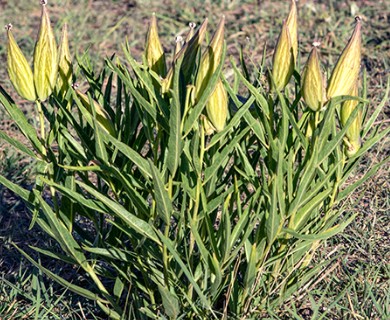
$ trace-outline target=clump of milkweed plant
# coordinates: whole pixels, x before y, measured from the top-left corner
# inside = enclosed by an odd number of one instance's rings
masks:
[[[0,183],[20,196],[30,208],[32,224],[36,223],[59,244],[61,252],[35,247],[39,253],[77,267],[79,273],[89,279],[88,286],[83,286],[49,270],[19,249],[30,261],[48,276],[70,290],[95,302],[111,319],[208,319],[255,318],[305,292],[326,270],[330,261],[313,262],[313,256],[324,240],[340,232],[356,217],[343,207],[343,200],[380,168],[381,162],[369,169],[361,179],[346,183],[363,156],[389,132],[389,128],[382,131],[375,121],[384,105],[370,106],[367,97],[366,74],[360,70],[363,23],[357,16],[354,29],[329,78],[325,78],[321,65],[320,44],[315,42],[303,70],[297,70],[299,23],[296,1],[291,1],[290,13],[282,25],[272,60],[263,59],[259,69],[263,73],[250,75],[240,72],[241,66],[231,61],[235,82],[231,84],[225,77],[225,16],[221,19],[213,34],[207,38],[207,19],[198,27],[191,22],[187,37],[177,37],[174,58],[168,62],[159,38],[157,18],[152,14],[141,63],[131,56],[129,43],[123,45],[123,58],[106,59],[104,70],[96,74],[85,61],[73,62],[66,25],[58,45],[51,25],[46,1],[41,1],[42,10],[41,22],[31,67],[12,34],[11,25],[6,26],[8,38],[7,72],[17,93],[24,99],[33,102],[40,127],[34,128],[10,96],[1,88],[0,101],[31,144],[27,146],[2,132],[1,138],[35,161],[37,172],[35,185],[28,190],[0,176]],[[76,79],[72,70],[75,62],[83,72],[83,78]],[[87,91],[77,86],[76,82],[88,84]]]

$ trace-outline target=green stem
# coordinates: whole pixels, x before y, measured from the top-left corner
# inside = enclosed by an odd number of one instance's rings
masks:
[[[164,271],[163,269],[164,277],[164,281],[167,288],[169,288],[169,283],[168,278],[169,280],[168,273],[169,268],[168,261],[168,250],[166,245],[164,243],[163,248],[163,261]],[[174,176],[170,175],[168,183],[168,194],[172,202],[173,188],[173,177]],[[168,223],[165,225],[164,232],[164,236],[169,239],[169,229],[170,227]]]
[[[46,148],[46,136],[45,127],[44,114],[42,109],[42,105],[40,101],[39,100],[35,100],[38,111],[38,115],[40,124],[40,132],[42,143],[42,151],[41,149],[42,155],[46,156],[47,155]]]
[[[195,223],[197,223],[197,219],[199,207],[201,190],[202,184],[202,170],[200,170],[197,180],[196,191],[195,201],[193,213],[193,217],[192,218]],[[201,132],[200,133],[201,137],[199,163],[201,169],[203,166],[203,162],[205,150],[205,134],[203,125],[201,123],[200,128]],[[190,246],[189,250],[190,256],[192,252],[195,244],[195,239],[192,233],[191,232],[190,241]]]

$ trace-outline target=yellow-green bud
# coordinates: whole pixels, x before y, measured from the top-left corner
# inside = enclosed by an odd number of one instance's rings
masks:
[[[325,93],[325,88],[320,66],[320,62],[318,56],[317,47],[318,43],[314,43],[303,73],[302,80],[302,96],[306,103],[308,107],[314,111],[319,111],[323,105],[326,100]]]
[[[357,22],[353,33],[347,45],[339,58],[330,78],[327,90],[327,95],[328,99],[338,96],[343,95],[348,95],[357,81],[360,68],[361,56],[361,22],[359,16],[356,19]]]
[[[7,68],[10,79],[15,89],[20,96],[25,99],[31,101],[36,101],[36,96],[32,70],[21,50],[15,40],[11,31],[13,25],[9,24],[6,27],[8,40],[7,55]]]
[[[157,22],[155,14],[153,13],[149,27],[145,48],[146,48],[145,52],[145,56],[149,67],[159,75],[164,77],[166,73],[166,67],[165,54],[158,35]]]
[[[206,108],[208,119],[211,123],[217,132],[219,132],[223,130],[225,126],[228,112],[228,98],[226,90],[221,80],[219,80],[216,85],[215,89],[209,98],[207,103]]]
[[[350,157],[357,153],[361,146],[361,140],[360,135],[362,120],[362,110],[360,109],[356,117],[348,128],[346,132],[344,141],[346,146],[346,153],[348,157]],[[341,106],[340,114],[341,122],[342,126],[345,126],[351,114],[358,105],[360,103],[356,100],[346,100]],[[352,96],[358,96],[358,82],[356,82],[350,94]]]
[[[176,36],[175,41],[176,44],[174,53],[175,57],[179,52],[183,46],[183,37],[179,35],[180,36]]]
[[[73,72],[71,60],[71,56],[69,48],[67,25],[65,24],[63,28],[61,40],[59,48],[59,53],[58,68],[59,76],[57,82],[57,87],[60,94],[64,96],[72,83],[72,74]]]
[[[115,136],[115,129],[113,124],[110,119],[108,114],[100,105],[97,101],[93,100],[93,105],[90,104],[90,100],[88,96],[80,91],[76,89],[75,90],[77,96],[80,100],[80,101],[87,110],[93,116],[93,112],[92,107],[94,110],[96,115],[96,119],[100,124],[104,130],[112,136]]]
[[[201,119],[203,123],[203,127],[204,129],[205,135],[212,135],[214,133],[215,129],[211,123],[207,118],[206,116],[202,115],[201,114]]]
[[[50,95],[55,87],[58,74],[58,62],[57,47],[48,12],[46,6],[47,1],[41,0],[42,9],[40,29],[34,52],[34,73],[33,71],[35,88],[38,98],[42,101],[46,100]]]
[[[296,63],[298,54],[298,18],[296,2],[295,0],[291,0],[291,6],[289,14],[287,18],[286,24],[289,31],[291,42],[291,46],[293,51],[294,59],[294,63]]]
[[[278,39],[278,40],[273,57],[272,66],[272,76],[277,90],[279,91],[283,90],[288,83],[293,73],[294,69],[294,56],[289,29],[288,28],[285,21],[283,24],[282,29]],[[271,88],[273,88],[272,81],[271,83]]]
[[[212,76],[215,72],[221,62],[223,52],[224,42],[224,25],[225,17],[223,16],[214,34],[206,51],[203,55],[200,64],[195,84],[195,96],[197,101],[201,95],[207,87]]]

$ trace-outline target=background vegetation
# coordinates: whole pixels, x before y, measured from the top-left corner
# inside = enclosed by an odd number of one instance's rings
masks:
[[[120,46],[127,36],[131,47],[132,54],[139,58],[144,44],[144,37],[151,12],[156,12],[163,44],[173,44],[165,49],[168,54],[173,50],[175,36],[185,31],[189,22],[200,23],[204,17],[209,17],[212,31],[221,14],[226,14],[226,35],[228,55],[233,55],[237,60],[238,48],[243,47],[247,62],[259,63],[264,46],[274,47],[282,19],[286,16],[288,8],[286,1],[201,1],[194,8],[190,1],[52,1],[50,5],[51,18],[57,31],[66,21],[69,26],[72,51],[80,55],[88,51],[97,68],[101,67],[104,56],[122,55]],[[390,200],[389,195],[389,167],[383,167],[373,179],[368,182],[352,197],[348,199],[348,208],[359,213],[358,218],[344,233],[329,240],[322,246],[316,259],[323,260],[335,250],[339,255],[339,259],[331,265],[321,281],[311,288],[310,296],[298,297],[292,306],[297,318],[320,319],[322,314],[324,319],[382,319],[390,314],[389,279],[390,270],[389,217]],[[8,244],[11,240],[30,253],[28,246],[49,247],[56,245],[36,227],[28,232],[30,217],[24,205],[5,189],[0,189],[0,319],[35,318],[59,318],[59,314],[69,319],[100,317],[96,306],[86,303],[78,297],[48,281]],[[389,1],[326,1],[299,1],[300,25],[300,47],[303,65],[314,40],[321,40],[321,52],[323,65],[330,68],[350,35],[355,14],[363,15],[363,68],[367,68],[370,105],[373,109],[383,95],[389,70],[390,41],[389,24]],[[0,1],[0,24],[13,23],[15,36],[27,56],[31,56],[39,21],[40,10],[34,1]],[[29,163],[5,145],[0,144],[0,169],[3,174],[26,186],[34,179],[34,173]],[[366,158],[362,166],[370,167],[385,157],[389,152],[389,139],[385,139]],[[0,129],[19,137],[18,133],[1,108],[0,115]],[[0,38],[0,49],[1,61],[5,61],[5,31]],[[4,64],[0,71],[3,86],[10,87]],[[283,307],[267,317],[279,318],[287,317]],[[60,270],[64,267],[57,262],[43,261],[53,270]],[[390,109],[387,105],[380,119],[389,123]],[[67,268],[66,272],[70,280],[77,276],[77,270]],[[25,113],[29,114],[31,105],[26,103]]]

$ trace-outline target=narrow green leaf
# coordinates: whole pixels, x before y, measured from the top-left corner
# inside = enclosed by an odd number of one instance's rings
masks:
[[[294,229],[295,231],[299,230],[304,223],[306,223],[312,213],[320,204],[324,202],[326,198],[330,195],[333,190],[329,188],[318,194],[308,202],[305,206],[298,210],[294,218],[294,223],[293,221]]]
[[[226,146],[221,152],[221,153],[216,154],[213,160],[213,164],[205,170],[203,184],[204,185],[212,178],[213,178],[218,169],[222,166],[224,166],[224,162],[226,159],[234,149],[235,147],[238,143],[247,133],[250,129],[251,128],[247,127],[230,141],[229,145]]]
[[[176,319],[180,313],[179,301],[177,295],[164,286],[158,285],[158,289],[161,295],[163,307],[164,307],[165,314],[169,317],[173,319]]]
[[[369,132],[378,116],[382,110],[387,104],[388,107],[388,98],[390,90],[390,76],[388,76],[386,90],[383,98],[381,102],[375,109],[368,121],[365,122],[363,131],[362,136],[363,139],[367,134]]]
[[[162,180],[162,176],[158,170],[150,159],[148,159],[153,178],[154,194],[156,205],[157,212],[167,225],[170,223],[170,218],[173,212],[172,203]]]
[[[26,137],[29,139],[37,152],[41,153],[43,146],[37,135],[36,131],[29,123],[22,111],[14,102],[4,89],[0,85],[0,100],[3,105],[6,109],[13,121],[14,120],[18,127],[24,135]]]
[[[179,165],[179,162],[182,151],[181,113],[180,94],[180,88],[179,84],[180,76],[180,71],[182,60],[183,59],[179,59],[175,64],[174,68],[173,87],[170,92],[171,94],[171,99],[169,121],[169,130],[168,149],[167,164],[172,176],[175,176],[176,171]]]
[[[322,232],[315,234],[301,234],[293,230],[288,228],[284,228],[283,231],[287,233],[292,235],[298,239],[311,241],[324,240],[329,238],[341,232],[354,220],[357,215],[358,214],[355,214],[352,216],[344,222],[340,224],[330,228]]]
[[[57,282],[66,288],[67,288],[75,293],[94,301],[99,301],[105,302],[99,296],[88,290],[82,287],[75,285],[52,272],[44,267],[38,263],[25,252],[16,245],[17,244],[12,243],[19,252],[29,261],[40,270],[50,278]]]
[[[0,131],[0,139],[3,139],[18,150],[29,156],[36,160],[39,160],[39,158],[28,148],[23,144],[17,140],[12,138],[6,134],[6,133],[1,130]]]
[[[338,202],[344,199],[348,196],[351,195],[354,190],[364,183],[378,172],[378,171],[382,166],[390,161],[390,156],[388,156],[382,161],[373,166],[364,176],[355,182],[350,185],[340,192],[339,193],[337,197],[337,202]]]
[[[135,164],[146,178],[152,178],[152,175],[150,171],[150,167],[147,160],[145,159],[138,153],[133,149],[124,143],[113,137],[109,135],[106,135],[105,138],[117,148],[130,160]]]
[[[110,209],[129,226],[142,235],[154,241],[159,244],[161,244],[157,237],[151,225],[145,221],[140,219],[132,214],[128,211],[122,206],[116,202],[110,199],[106,196],[102,194],[98,191],[87,185],[77,180],[77,184],[84,189]]]
[[[185,275],[190,283],[192,284],[200,299],[207,309],[208,309],[214,314],[211,308],[210,304],[207,298],[204,294],[195,280],[194,276],[190,271],[187,266],[187,265],[180,257],[177,250],[174,248],[170,239],[165,237],[161,232],[157,233],[162,242],[167,248],[171,253],[173,257],[180,266]]]

